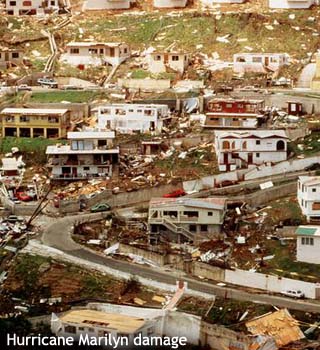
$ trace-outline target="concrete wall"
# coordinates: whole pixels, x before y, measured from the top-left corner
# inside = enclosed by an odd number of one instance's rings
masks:
[[[204,263],[199,261],[195,261],[192,265],[192,273],[193,275],[198,277],[200,276],[204,278],[211,279],[209,280],[224,281],[225,279],[225,270],[221,268]]]
[[[292,289],[296,290],[300,290],[304,293],[306,297],[311,299],[315,299],[316,295],[316,284],[297,280],[270,275],[266,275],[261,273],[256,273],[243,270],[235,269],[237,270],[225,270],[225,282],[237,285],[266,290],[270,292],[281,293],[281,291]]]
[[[170,80],[160,79],[162,80],[148,79],[118,79],[118,85],[125,88],[140,90],[152,91],[156,91],[169,89],[171,84]]]

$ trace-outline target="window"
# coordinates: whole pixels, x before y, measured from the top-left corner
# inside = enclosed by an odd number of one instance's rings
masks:
[[[260,153],[256,153],[256,157],[259,158],[260,157]]]
[[[253,63],[261,63],[262,62],[262,58],[260,57],[253,57],[252,60]]]
[[[230,103],[227,103],[226,106],[226,108],[230,109],[234,106]]]
[[[84,327],[78,327],[79,332],[80,331],[84,331]]]
[[[312,245],[313,247],[314,243],[314,238],[310,237],[302,237],[301,241],[302,245]]]
[[[213,212],[209,211],[211,212],[208,212],[208,216],[213,216]]]
[[[104,49],[102,48],[100,48],[100,53],[101,55],[104,54]]]
[[[200,228],[201,232],[207,232],[208,230],[208,225],[200,225]]]
[[[67,333],[76,334],[76,327],[68,325],[66,326],[64,326],[64,331]]]
[[[125,54],[129,51],[128,50],[127,48],[124,48],[124,52]]]
[[[261,143],[261,141],[260,140],[256,140],[256,145],[260,145]]]
[[[189,228],[190,232],[196,232],[197,230],[197,229],[196,225],[189,225]]]
[[[16,6],[16,1],[10,1],[9,4],[11,6]]]
[[[32,6],[32,2],[28,0],[29,1],[23,1],[22,5],[26,7],[28,7]]]
[[[160,61],[161,60],[161,56],[160,55],[156,55],[155,57],[154,55],[154,60],[156,61]]]
[[[84,141],[82,140],[73,140],[71,143],[71,149],[74,150],[83,150],[84,148]]]
[[[242,144],[242,149],[245,150],[247,149],[247,141],[244,141]]]
[[[15,121],[15,117],[13,116],[6,116],[5,119],[5,121],[11,123]]]
[[[90,169],[90,167],[87,167],[87,166],[82,169],[85,171],[89,171]]]
[[[88,328],[88,332],[93,333],[94,333],[94,328]]]
[[[28,116],[20,116],[20,122],[29,122],[30,121],[30,117]]]
[[[98,54],[98,49],[90,48],[89,48],[89,53],[92,54]]]
[[[172,57],[172,61],[179,61],[179,56],[175,55],[173,56]]]
[[[312,192],[316,192],[316,188],[312,188]]]
[[[184,211],[183,214],[184,216],[193,217],[199,217],[199,213],[196,211]]]
[[[19,52],[13,52],[12,54],[12,58],[16,59],[19,58]]]
[[[52,117],[48,117],[48,122],[51,123],[58,123],[59,121],[58,117],[54,117],[50,116]]]
[[[149,327],[147,330],[147,335],[149,336],[153,334],[154,332],[154,328],[153,327]]]
[[[79,48],[71,48],[70,51],[71,54],[79,54],[80,50],[79,52]]]

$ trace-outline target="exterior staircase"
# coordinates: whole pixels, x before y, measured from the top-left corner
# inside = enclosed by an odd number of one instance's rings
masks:
[[[190,231],[183,227],[177,225],[167,218],[161,218],[160,220],[159,218],[160,223],[170,230],[171,231],[177,233],[175,234],[180,234],[192,241],[194,240],[194,233],[193,235]]]

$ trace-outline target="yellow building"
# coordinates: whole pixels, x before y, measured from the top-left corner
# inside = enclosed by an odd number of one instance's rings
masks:
[[[32,138],[36,137],[53,138],[65,138],[70,125],[70,113],[68,109],[52,109],[14,108],[5,108],[0,112],[1,126],[1,136],[4,137],[12,136],[17,137],[28,137]]]

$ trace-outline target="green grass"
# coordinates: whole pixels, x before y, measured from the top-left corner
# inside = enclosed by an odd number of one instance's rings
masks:
[[[294,151],[296,155],[300,155],[302,154],[306,156],[309,156],[316,153],[320,152],[320,132],[312,132],[311,134],[307,136],[302,140],[298,140],[290,144],[290,148]],[[298,144],[299,145],[303,144],[303,148],[298,147]]]
[[[98,97],[107,97],[107,95],[97,91],[50,91],[46,92],[33,92],[29,102],[38,103],[58,103],[63,101],[67,101],[73,103],[77,103],[88,102]]]

